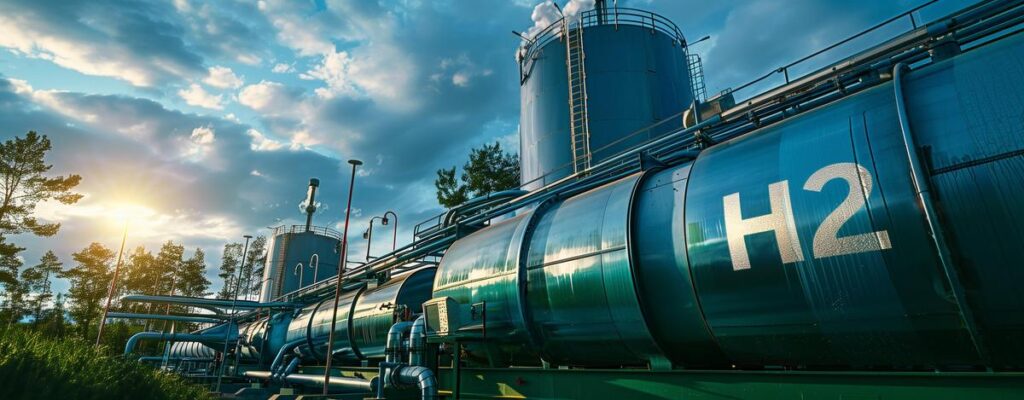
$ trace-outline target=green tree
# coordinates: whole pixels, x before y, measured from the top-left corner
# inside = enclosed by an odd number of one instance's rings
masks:
[[[224,281],[221,291],[217,293],[217,298],[222,299],[230,299],[234,294],[234,290],[236,278],[236,273],[241,263],[241,258],[243,250],[242,244],[238,243],[230,243],[225,245],[222,253],[221,264],[218,275]]]
[[[35,132],[29,131],[24,138],[16,137],[0,144],[0,201],[0,236],[29,233],[41,236],[52,236],[59,230],[59,223],[40,223],[33,215],[36,205],[40,202],[53,199],[65,204],[74,204],[83,196],[71,191],[79,183],[82,177],[75,175],[49,177],[45,175],[53,167],[44,162],[45,153],[52,148],[50,140],[44,135],[40,136]]]
[[[50,140],[44,135],[40,136],[36,132],[30,131],[23,137],[16,137],[0,143],[0,281],[4,286],[7,303],[13,307],[19,306],[19,302],[23,301],[25,288],[18,280],[21,261],[17,257],[18,253],[24,249],[6,241],[9,236],[21,234],[32,234],[40,236],[53,236],[61,226],[57,223],[43,223],[34,217],[35,208],[38,203],[49,200],[55,200],[65,204],[74,204],[83,196],[73,192],[73,188],[78,185],[81,179],[79,175],[57,176],[46,176],[52,167],[44,162],[45,154],[52,148]]]
[[[65,296],[61,293],[57,293],[54,298],[53,307],[42,312],[41,320],[37,325],[38,329],[44,334],[51,337],[64,337],[67,325],[66,322]]]
[[[73,268],[61,272],[60,276],[69,280],[71,284],[68,295],[68,299],[71,303],[69,310],[70,315],[79,328],[79,332],[83,338],[88,339],[90,326],[94,322],[99,318],[103,301],[107,293],[108,286],[112,271],[112,264],[115,255],[113,251],[95,242],[80,251],[72,254],[76,264]]]
[[[243,277],[246,277],[245,286],[240,289],[245,298],[249,298],[251,295],[258,294],[262,282],[262,278],[266,256],[266,247],[267,241],[265,236],[259,235],[254,238],[250,244],[243,269]]]
[[[456,167],[438,170],[435,184],[438,203],[447,208],[451,208],[463,203],[470,198],[480,196],[499,191],[516,188],[519,184],[520,167],[518,154],[506,153],[496,141],[493,145],[485,144],[481,147],[472,149],[469,158],[462,168],[462,172],[456,180]]]
[[[37,326],[42,318],[43,306],[53,298],[50,277],[56,275],[62,271],[62,264],[52,250],[44,254],[41,258],[39,264],[25,269],[22,273],[22,280],[24,284],[28,289],[36,294],[34,298],[29,303],[29,307],[34,317]]]
[[[193,297],[202,297],[208,294],[207,291],[211,282],[205,276],[206,267],[205,254],[201,249],[197,248],[194,253],[193,256],[183,262],[179,279],[177,280],[178,284],[178,290],[181,295]]]

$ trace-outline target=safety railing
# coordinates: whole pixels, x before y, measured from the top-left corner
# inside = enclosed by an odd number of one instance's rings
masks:
[[[287,233],[298,233],[307,232],[305,225],[282,225],[273,228],[271,234],[274,236]],[[329,237],[340,240],[342,236],[341,232],[322,226],[311,226],[308,231],[320,235]]]
[[[560,40],[563,34],[563,24],[568,23],[569,27],[565,31],[570,31],[580,28],[601,25],[613,25],[617,28],[620,25],[638,26],[662,33],[669,36],[678,44],[685,45],[685,38],[677,25],[667,18],[652,12],[630,8],[613,7],[606,10],[595,9],[584,11],[574,17],[563,17],[538,32],[521,47],[519,61],[522,72],[528,71],[544,46],[554,40]]]

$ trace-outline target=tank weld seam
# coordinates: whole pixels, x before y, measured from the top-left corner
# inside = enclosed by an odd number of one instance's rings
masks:
[[[1024,149],[1019,149],[1014,151],[1006,152],[990,156],[972,160],[970,160],[940,168],[937,168],[932,171],[932,176],[934,176],[963,169],[982,165],[1020,156],[1024,156]]]
[[[530,270],[542,268],[557,264],[574,261],[585,258],[626,249],[626,244],[616,246],[591,252],[578,255],[557,260],[546,262],[542,264],[532,265],[527,265],[527,270]]]

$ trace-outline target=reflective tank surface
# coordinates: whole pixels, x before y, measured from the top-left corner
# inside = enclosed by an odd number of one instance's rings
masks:
[[[625,138],[629,134],[677,114],[688,108],[693,100],[687,62],[687,54],[677,27],[669,21],[655,14],[645,13],[638,22],[621,7],[619,24],[612,23],[610,14],[604,23],[599,23],[595,11],[585,12],[582,22],[570,22],[570,37],[582,25],[583,62],[585,73],[585,93],[592,164],[638,143],[668,133],[668,125]],[[559,20],[538,36],[536,43],[526,48],[520,61],[521,83],[520,148],[522,169],[521,180],[529,190],[537,188],[571,174],[573,157],[569,97],[569,74],[567,68],[566,45]],[[651,17],[657,22],[652,30]]]
[[[1014,369],[1024,367],[1024,299],[1018,287],[1024,280],[1019,251],[1024,239],[1024,96],[1024,83],[1017,72],[1024,71],[1024,37],[1017,35],[905,74],[901,79],[909,124],[901,128],[892,81],[704,150],[693,160],[660,167],[566,198],[558,197],[525,214],[500,222],[457,241],[440,263],[434,297],[449,297],[463,308],[486,302],[489,342],[560,365],[598,366],[654,363],[664,358],[679,366],[760,368],[768,366],[815,369]],[[904,128],[918,140],[932,192],[919,195],[911,178]],[[932,230],[920,204],[924,195],[932,196],[938,213]],[[464,318],[454,336],[471,331],[483,321]]]

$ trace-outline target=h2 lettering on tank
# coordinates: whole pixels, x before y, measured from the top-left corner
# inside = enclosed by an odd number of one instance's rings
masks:
[[[818,226],[813,237],[812,250],[813,257],[817,259],[842,255],[891,249],[891,243],[887,231],[883,230],[840,237],[839,229],[865,205],[866,201],[871,196],[873,185],[871,174],[867,169],[857,163],[835,163],[817,170],[804,182],[803,191],[820,192],[829,181],[838,180],[844,181],[848,189],[846,197]],[[768,185],[770,213],[748,218],[742,218],[740,193],[734,193],[724,196],[723,201],[726,234],[733,270],[745,270],[751,267],[745,237],[754,234],[768,232],[774,233],[783,264],[804,261],[803,247],[798,236],[791,202],[789,180],[782,180]]]

